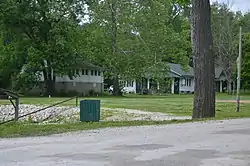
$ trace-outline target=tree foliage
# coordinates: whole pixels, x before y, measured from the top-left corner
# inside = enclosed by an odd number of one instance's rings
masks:
[[[145,76],[145,73],[150,73],[153,78],[158,79],[163,78],[162,71],[167,68],[166,62],[170,59],[175,62],[179,62],[185,64],[188,60],[187,51],[191,44],[186,39],[188,35],[187,31],[183,30],[183,20],[179,16],[177,9],[173,10],[175,5],[172,1],[165,1],[161,0],[151,1],[142,1],[138,0],[134,1],[125,1],[121,0],[117,1],[113,0],[106,0],[99,2],[98,0],[90,2],[90,18],[91,22],[88,26],[90,27],[89,44],[90,51],[92,55],[89,54],[92,59],[103,66],[108,69],[109,74],[111,78],[116,78],[121,77],[126,79],[139,78]],[[120,86],[114,86],[114,89],[118,88]]]
[[[231,85],[233,81],[233,76],[235,69],[236,65],[236,61],[238,54],[237,46],[238,40],[238,31],[239,27],[237,26],[238,20],[237,14],[233,13],[235,12],[230,11],[229,6],[226,4],[221,4],[215,3],[212,7],[212,25],[213,35],[214,51],[216,58],[217,66],[219,66],[224,69],[223,70],[227,80],[228,89],[228,93],[231,94],[232,92]]]
[[[47,93],[54,93],[54,88],[55,76],[57,75],[66,74],[71,66],[75,64],[75,60],[79,57],[77,53],[77,45],[79,30],[78,23],[79,21],[77,16],[82,13],[82,1],[74,0],[69,1],[67,0],[52,1],[42,0],[34,1],[36,0],[25,0],[21,1],[13,0],[7,0],[0,3],[0,18],[4,36],[4,40],[8,40],[14,51],[8,51],[8,54],[12,54],[16,59],[22,57],[22,61],[17,61],[22,63],[19,68],[19,73],[21,68],[33,75],[42,72],[44,77]]]
[[[242,45],[243,43],[242,52],[243,57],[242,70],[242,75],[243,85],[244,89],[249,89],[250,87],[250,33],[245,33],[243,36],[243,40]]]

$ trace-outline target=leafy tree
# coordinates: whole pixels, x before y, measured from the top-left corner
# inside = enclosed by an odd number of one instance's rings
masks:
[[[79,21],[77,17],[81,13],[83,4],[82,1],[74,0],[69,1],[65,0],[54,1],[40,0],[37,1],[33,0],[25,0],[21,1],[15,0],[7,0],[0,3],[0,19],[2,22],[3,28],[5,32],[9,32],[12,36],[10,40],[17,51],[13,53],[17,58],[19,53],[25,58],[22,65],[23,71],[32,71],[33,75],[42,71],[46,88],[48,94],[55,94],[55,76],[68,73],[70,67],[74,65],[79,57],[76,50],[79,33],[79,29],[78,25]]]
[[[139,33],[140,40],[141,40],[143,45],[142,48],[146,48],[143,53],[144,57],[146,55],[149,59],[147,64],[142,71],[146,73],[150,72],[151,76],[152,77],[163,85],[166,80],[165,80],[168,67],[167,62],[181,63],[184,67],[188,65],[189,59],[188,48],[190,48],[190,43],[187,39],[189,36],[190,28],[185,28],[188,24],[185,18],[180,14],[183,14],[177,10],[180,10],[177,4],[167,1],[159,0],[157,1],[142,2],[141,4],[144,8],[137,13],[136,22],[136,29]]]
[[[245,33],[243,37],[243,39],[242,46],[243,44],[242,51],[243,58],[242,69],[242,79],[244,84],[243,85],[245,89],[249,89],[250,87],[250,33]]]
[[[239,28],[241,25],[242,29],[243,36],[242,39],[242,67],[241,72],[242,70],[242,77],[241,75],[242,81],[244,90],[245,89],[249,89],[250,87],[250,69],[249,71],[250,63],[250,54],[249,56],[250,48],[250,13],[243,14],[239,13],[237,15],[238,20],[237,25]]]
[[[236,15],[231,11],[230,10],[228,5],[226,4],[221,4],[215,3],[212,7],[212,26],[213,34],[214,50],[216,58],[216,60],[219,66],[223,68],[227,81],[228,89],[228,93],[232,95],[232,90],[231,86],[233,82],[233,73],[235,69],[235,63],[238,55],[237,51],[238,35],[238,28],[237,23],[238,21]]]
[[[91,2],[89,7],[90,13],[90,20],[91,22],[89,26],[90,28],[89,44],[92,51],[89,51],[94,55],[89,58],[107,69],[110,75],[113,80],[114,90],[114,95],[121,95],[119,83],[119,77],[132,77],[138,74],[137,73],[134,67],[143,64],[139,62],[141,57],[137,54],[136,49],[138,47],[137,42],[138,40],[136,35],[132,33],[133,29],[132,27],[133,21],[132,19],[136,9],[136,7],[132,1],[112,0],[106,0],[102,1],[96,0]]]
[[[7,34],[2,32],[0,32],[0,87],[5,88],[10,88],[13,82],[13,81],[20,71],[22,67],[22,64],[24,60],[24,56],[21,54],[20,49],[22,48],[16,47],[18,46],[13,43],[9,44],[8,40],[6,38]]]
[[[189,47],[189,43],[185,41],[186,34],[181,30],[182,26],[181,20],[177,15],[176,11],[173,11],[173,5],[172,1],[165,1],[161,0],[151,1],[125,1],[106,0],[96,3],[100,1],[95,1],[90,4],[91,22],[89,26],[91,30],[89,38],[91,45],[93,51],[89,51],[96,55],[90,56],[96,61],[107,69],[114,80],[114,89],[115,95],[119,95],[119,85],[118,81],[119,77],[130,79],[135,78],[141,78],[146,73],[151,73],[151,76],[158,80],[164,77],[161,73],[166,67],[167,69],[166,62],[170,57],[172,61],[186,63],[187,55],[187,48]]]
[[[248,13],[247,13],[243,15],[240,13],[238,13],[238,17],[239,23],[238,24],[242,26],[242,29],[243,33],[249,33],[250,31],[250,20],[249,22],[250,18],[250,12]]]

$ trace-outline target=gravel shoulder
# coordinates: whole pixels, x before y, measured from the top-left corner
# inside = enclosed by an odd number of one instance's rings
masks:
[[[191,117],[185,116],[175,116],[173,115],[156,112],[150,112],[139,110],[119,108],[101,108],[101,120],[106,121],[126,121],[147,120],[158,121],[178,119],[191,119]],[[49,108],[40,112],[36,113],[32,115],[21,118],[20,120],[25,121],[35,122],[58,123],[75,122],[79,121],[79,114],[80,110],[79,107],[59,106],[61,107],[55,107]],[[8,120],[14,117],[14,109],[12,105],[0,105],[0,121]],[[44,106],[32,105],[22,104],[21,106],[20,104],[20,109],[19,116],[32,112],[43,108],[47,106]]]

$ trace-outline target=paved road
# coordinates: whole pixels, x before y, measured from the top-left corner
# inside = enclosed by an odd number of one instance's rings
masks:
[[[0,165],[3,166],[250,166],[250,119],[240,119],[236,120],[204,123],[183,124],[162,126],[132,127],[128,128],[106,129],[57,135],[46,137],[7,139],[0,139]]]

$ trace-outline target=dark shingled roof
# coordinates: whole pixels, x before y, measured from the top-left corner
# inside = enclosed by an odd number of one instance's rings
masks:
[[[172,74],[180,76],[194,76],[193,69],[192,67],[188,66],[187,67],[185,70],[184,67],[183,68],[180,64],[168,63],[169,66],[171,71],[170,70],[169,76],[173,75]]]
[[[192,67],[189,66],[185,67],[179,64],[169,63],[168,62],[169,70],[167,73],[167,77],[178,77],[185,76],[192,77],[194,76],[194,72]],[[216,67],[215,70],[215,77],[216,79],[220,77],[222,72],[223,72],[223,69],[220,67]],[[151,75],[150,73],[146,73],[145,76],[148,77]]]
[[[168,75],[169,75],[169,77],[187,76],[194,76],[193,68],[189,66],[188,66],[186,70],[184,69],[183,68],[180,64],[168,63],[169,66],[171,70]],[[215,77],[216,79],[219,78],[223,71],[224,70],[220,67],[216,67],[215,70]]]
[[[219,78],[223,70],[221,67],[216,67],[215,70],[215,77],[216,79]]]
[[[79,61],[75,64],[77,65],[72,66],[73,69],[78,69],[76,68],[84,69],[82,68],[89,69],[94,69],[103,70],[105,69],[101,67],[90,62],[89,61],[83,60],[84,61]]]

